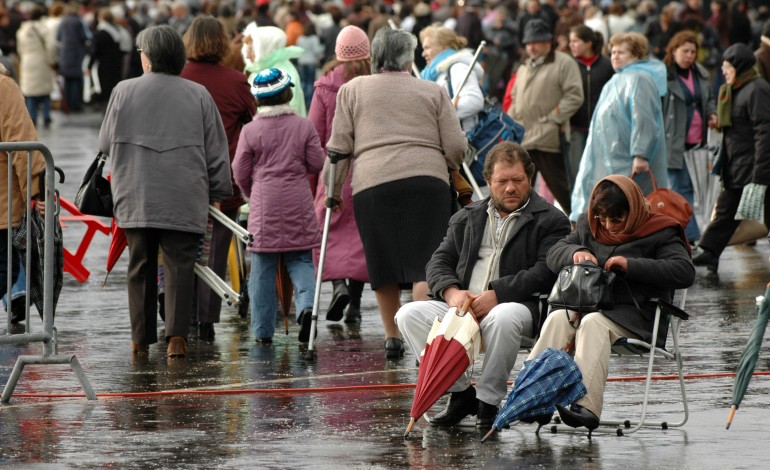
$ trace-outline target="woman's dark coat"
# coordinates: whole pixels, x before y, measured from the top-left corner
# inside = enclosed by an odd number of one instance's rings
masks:
[[[605,245],[597,241],[590,232],[587,216],[583,214],[578,221],[576,230],[551,248],[547,256],[547,265],[556,274],[564,267],[573,264],[573,254],[580,250],[587,250],[597,258],[599,265],[603,267],[610,256],[625,256],[628,261],[627,273],[618,273],[618,277],[613,286],[614,309],[602,310],[603,314],[613,321],[636,334],[646,342],[651,340],[656,305],[649,300],[655,298],[670,300],[673,289],[689,288],[695,280],[695,270],[679,229],[672,227],[666,228],[646,237],[616,246]],[[657,343],[661,346],[665,344],[666,328],[660,328]],[[641,312],[635,307],[631,294],[641,308]]]

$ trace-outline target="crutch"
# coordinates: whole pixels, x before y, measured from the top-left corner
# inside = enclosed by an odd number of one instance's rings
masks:
[[[311,318],[311,326],[308,347],[304,358],[313,362],[316,358],[315,343],[315,338],[317,330],[317,325],[322,279],[332,212],[332,208],[339,203],[333,199],[333,195],[335,183],[335,174],[336,164],[340,161],[349,158],[351,154],[341,154],[329,148],[328,153],[329,163],[328,180],[326,183],[326,197],[325,204],[326,208],[321,245],[318,267],[316,277],[314,299]]]
[[[481,53],[486,44],[486,41],[482,41],[474,53],[473,59],[469,66],[468,70],[462,81],[460,86],[456,92],[452,102],[455,108],[457,108],[460,95],[460,93],[466,84]],[[472,187],[476,195],[479,199],[483,199],[484,196],[481,190],[471,172],[469,165],[463,160],[462,165],[468,180]]]

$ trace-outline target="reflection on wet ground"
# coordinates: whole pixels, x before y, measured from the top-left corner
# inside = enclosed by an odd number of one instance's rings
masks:
[[[755,376],[730,431],[724,430],[733,378],[703,378],[686,382],[692,416],[683,430],[644,430],[631,436],[600,435],[589,441],[584,434],[549,434],[546,429],[536,436],[532,425],[515,425],[481,445],[479,432],[472,428],[438,429],[419,421],[409,441],[403,439],[414,389],[407,387],[333,390],[337,387],[409,384],[417,380],[413,355],[392,363],[384,359],[381,328],[373,293],[366,291],[363,303],[364,321],[359,327],[320,321],[317,363],[306,363],[296,339],[297,327],[293,322],[288,337],[279,331],[272,346],[257,346],[235,309],[226,307],[212,344],[191,340],[186,360],[166,360],[164,343],[152,346],[148,357],[137,359],[131,357],[124,257],[103,287],[108,238],[98,234],[84,261],[92,276],[82,285],[67,275],[57,312],[60,352],[77,355],[97,394],[186,390],[191,393],[128,398],[103,396],[94,403],[81,398],[13,397],[9,405],[0,406],[0,463],[13,466],[152,468],[339,468],[431,467],[524,468],[660,468],[755,468],[765,451],[770,405],[768,378]],[[683,326],[682,340],[687,373],[733,372],[755,317],[755,298],[770,280],[768,243],[762,240],[754,247],[730,247],[723,257],[718,277],[699,270],[697,283],[688,293],[687,310],[693,318]],[[40,135],[69,177],[60,192],[70,199],[96,148],[98,116],[88,114],[55,120],[58,126]],[[82,393],[74,376],[67,366],[27,366],[15,393]],[[606,388],[605,417],[625,417],[639,410],[642,383],[612,383]],[[677,413],[676,381],[654,382],[652,416]],[[0,382],[5,384],[18,354],[40,354],[40,346],[0,346]],[[610,376],[642,376],[647,365],[644,360],[612,358]],[[84,229],[73,221],[65,230],[65,246],[74,249]],[[764,346],[757,370],[770,370],[769,350]],[[322,305],[329,303],[331,287],[324,286]],[[675,369],[666,363],[657,372],[670,375]],[[32,317],[33,329],[39,329],[39,319]],[[252,392],[231,394],[234,389]]]

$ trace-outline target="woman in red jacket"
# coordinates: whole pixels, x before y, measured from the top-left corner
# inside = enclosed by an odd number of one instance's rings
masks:
[[[244,74],[223,65],[221,61],[229,52],[229,42],[223,26],[218,20],[212,17],[197,17],[183,37],[188,61],[180,76],[204,86],[211,95],[221,116],[227,138],[230,162],[233,160],[242,126],[251,121],[256,111],[256,104]],[[197,320],[200,340],[213,341],[215,333],[213,324],[220,322],[221,298],[212,292],[206,283],[196,279],[197,301]],[[224,277],[227,266],[227,258],[232,233],[220,223],[215,220],[211,241],[208,265],[218,276]],[[221,210],[229,217],[235,221],[238,209],[244,202],[237,186],[233,181],[233,196],[221,202]]]

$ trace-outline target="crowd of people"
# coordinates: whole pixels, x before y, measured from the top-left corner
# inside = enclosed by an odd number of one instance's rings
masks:
[[[353,323],[361,321],[360,299],[366,282],[374,291],[383,327],[385,357],[398,360],[408,347],[419,358],[434,318],[469,301],[485,341],[485,359],[475,388],[467,374],[451,386],[448,404],[432,423],[452,426],[471,414],[485,428],[494,420],[523,337],[539,338],[530,355],[571,342],[589,395],[560,411],[565,424],[590,427],[598,425],[610,346],[620,336],[651,339],[651,298],[669,298],[671,289],[691,286],[697,264],[716,272],[719,258],[741,221],[735,219],[747,186],[765,199],[763,223],[770,226],[770,110],[770,9],[752,9],[744,0],[714,1],[707,12],[699,0],[676,3],[559,1],[318,2],[257,0],[253,3],[178,1],[104,5],[53,2],[47,12],[40,6],[0,5],[0,43],[5,73],[18,77],[18,88],[3,77],[2,99],[24,95],[26,131],[51,124],[52,96],[66,112],[80,112],[87,96],[105,115],[98,148],[110,158],[116,223],[125,230],[130,251],[128,285],[133,354],[144,354],[157,339],[158,267],[160,250],[164,275],[165,332],[168,357],[185,356],[190,327],[201,340],[212,341],[220,318],[221,300],[192,274],[211,204],[236,221],[241,204],[248,205],[247,227],[254,237],[248,286],[252,333],[258,345],[272,344],[277,310],[276,277],[284,265],[292,281],[300,343],[308,343],[324,212],[333,210],[323,279],[334,286],[326,320]],[[549,291],[561,267],[586,260],[626,278],[631,294],[616,291],[615,308],[586,314],[578,327],[562,309],[552,312],[542,326],[535,294]],[[711,222],[701,225],[693,217],[687,227],[651,209],[644,196],[657,187],[670,187],[694,205],[695,189],[687,163],[706,157],[712,129],[724,135],[716,170],[723,181]],[[465,177],[459,172],[469,150],[466,134],[478,124],[480,111],[496,105],[526,128],[522,143],[502,142],[492,148],[482,165],[488,196],[475,201],[458,197]],[[230,233],[216,221],[211,233],[209,266],[224,277]],[[332,175],[324,162],[331,151],[342,157]],[[401,306],[402,289],[411,290],[412,302]],[[331,201],[326,198],[326,183],[333,182]]]

